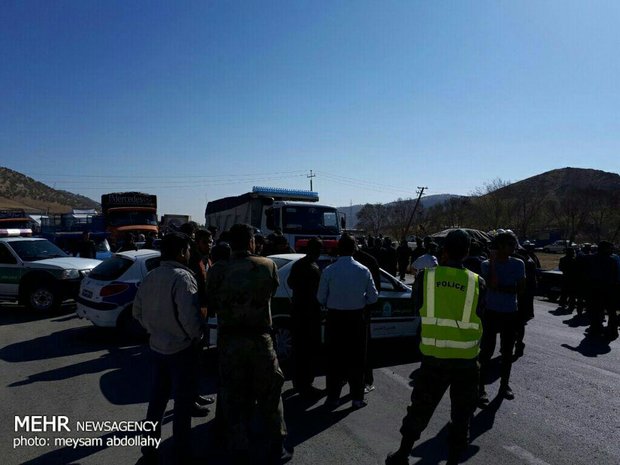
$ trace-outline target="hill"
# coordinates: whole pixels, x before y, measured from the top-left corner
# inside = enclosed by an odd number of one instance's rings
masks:
[[[337,207],[338,211],[344,213],[347,219],[347,227],[350,228],[355,229],[357,225],[357,214],[364,206],[364,204],[357,204],[352,206],[342,207]],[[445,202],[451,198],[460,196],[449,194],[436,194],[422,197],[421,202],[422,208],[430,208],[438,204]],[[390,205],[396,202],[396,201],[387,204],[385,205]],[[414,198],[411,202],[415,202]]]
[[[65,213],[70,211],[74,208],[100,209],[100,204],[89,198],[62,190],[57,190],[20,173],[5,167],[0,167],[0,209],[13,208],[22,208],[28,212],[34,213],[36,212]]]
[[[566,195],[576,191],[584,191],[593,190],[609,192],[620,192],[620,175],[616,173],[612,173],[593,169],[586,169],[566,167],[549,171],[511,184],[496,191],[502,198],[513,198],[518,196],[525,192],[542,194],[548,198],[556,200],[562,200]]]

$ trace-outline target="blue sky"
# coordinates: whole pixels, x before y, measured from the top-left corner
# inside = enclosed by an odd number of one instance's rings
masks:
[[[515,181],[552,169],[570,166],[620,172],[620,36],[617,32],[620,1],[259,1],[3,1],[0,11],[0,163],[50,185],[98,199],[105,192],[133,190],[159,194],[160,213],[187,213],[202,222],[205,201],[246,192],[254,185],[309,189],[308,171],[315,171],[314,186],[324,203],[340,206],[413,197],[417,186],[428,186],[428,194],[447,193],[466,194],[496,178]]]

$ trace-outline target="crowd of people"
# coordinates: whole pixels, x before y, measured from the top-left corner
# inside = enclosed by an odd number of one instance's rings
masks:
[[[491,360],[499,333],[501,351],[500,396],[510,400],[516,397],[510,385],[512,363],[524,354],[525,325],[533,316],[538,260],[532,246],[525,250],[511,232],[499,232],[490,245],[473,242],[464,230],[454,230],[439,244],[429,238],[419,241],[413,252],[405,240],[396,248],[390,238],[366,238],[358,240],[344,233],[338,241],[336,261],[322,271],[317,263],[324,246],[319,238],[309,239],[305,256],[294,263],[287,281],[292,291],[293,387],[302,398],[317,400],[325,396],[324,408],[331,411],[342,404],[341,390],[348,382],[352,409],[366,407],[366,394],[375,388],[368,353],[371,314],[380,290],[380,267],[404,279],[407,272],[415,272],[411,305],[421,318],[420,340],[421,366],[401,428],[401,447],[385,459],[388,465],[406,464],[414,443],[421,435],[446,390],[450,387],[452,404],[448,464],[456,464],[467,446],[469,423],[476,407],[485,408],[489,402],[486,390]],[[291,459],[281,394],[285,378],[275,352],[270,302],[280,283],[276,266],[266,255],[293,252],[283,235],[276,233],[267,237],[258,236],[250,225],[238,224],[221,234],[189,223],[161,238],[162,265],[149,273],[139,289],[133,308],[134,316],[149,332],[152,361],[151,394],[146,419],[160,424],[169,398],[174,398],[173,440],[174,455],[180,465],[192,463],[190,436],[192,415],[206,414],[215,398],[198,394],[198,365],[207,314],[218,316],[218,387],[216,421],[231,463],[283,463]],[[605,334],[609,340],[617,337],[620,263],[609,243],[602,242],[594,256],[569,250],[560,263],[566,277],[561,306],[587,312],[591,321],[590,336]],[[315,387],[321,342],[321,325],[325,313],[326,391]],[[157,450],[145,446],[140,464],[157,463]],[[266,439],[258,457],[254,448],[257,423]],[[608,315],[607,330],[602,330],[605,311]]]

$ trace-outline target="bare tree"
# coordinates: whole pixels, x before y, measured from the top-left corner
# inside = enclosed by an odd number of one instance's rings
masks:
[[[415,205],[415,200],[411,199],[404,199],[399,198],[398,200],[392,203],[387,206],[387,222],[386,226],[391,236],[399,240],[403,239],[407,233],[407,226]]]
[[[358,224],[358,228],[366,230],[374,235],[378,235],[386,225],[388,217],[388,212],[386,206],[380,203],[374,204],[366,203],[357,214]]]
[[[505,181],[499,178],[497,178],[487,183],[483,184],[483,187],[475,189],[472,194],[473,198],[473,204],[478,220],[477,227],[481,229],[497,229],[506,225],[509,216],[510,206],[507,201],[502,192],[503,188],[511,184],[510,181]]]
[[[550,225],[554,224],[563,231],[565,236],[571,241],[575,241],[578,234],[584,227],[588,214],[589,207],[587,197],[587,193],[580,189],[573,188],[565,192],[558,198],[548,203],[548,212],[550,215],[549,221]]]
[[[539,186],[531,187],[527,187],[523,185],[513,191],[513,196],[509,203],[509,217],[511,217],[509,223],[514,227],[515,231],[520,238],[527,238],[532,231],[532,227],[543,214],[543,207],[549,197],[549,191],[546,190]]]

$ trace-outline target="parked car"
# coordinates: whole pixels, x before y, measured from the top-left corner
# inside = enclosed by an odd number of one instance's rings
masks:
[[[564,253],[567,247],[572,247],[577,248],[577,244],[571,242],[567,240],[558,240],[554,242],[542,247],[542,251],[546,253]]]
[[[115,327],[122,327],[133,324],[131,308],[139,284],[149,271],[159,266],[160,251],[141,249],[141,250],[118,253],[98,266],[82,284],[78,301],[77,314],[98,326]],[[371,316],[371,337],[376,339],[415,336],[418,330],[420,321],[419,316],[414,315],[411,303],[411,288],[381,269],[381,287],[377,309]],[[280,283],[271,305],[276,341],[276,350],[281,361],[285,362],[291,357],[292,347],[290,314],[292,291],[288,286],[287,281],[293,263],[305,254],[282,254],[269,256],[277,264]],[[209,333],[208,339],[211,346],[217,343],[217,317],[210,316],[208,320]],[[324,256],[319,259],[319,267],[324,268],[335,260],[335,257]]]
[[[81,281],[102,261],[98,260],[74,257],[70,256],[47,239],[28,237],[31,232],[23,230],[0,230],[0,301],[17,301],[36,311],[52,311],[58,309],[64,300],[76,298]]]
[[[371,339],[406,337],[412,337],[416,335],[419,329],[420,319],[413,311],[411,300],[411,288],[405,285],[392,275],[381,269],[381,289],[379,289],[379,301],[374,312],[371,316]],[[286,283],[293,264],[305,255],[301,254],[281,254],[269,256],[277,264],[280,285],[272,301],[272,312],[273,322],[276,338],[276,351],[281,362],[285,362],[292,356],[291,324],[290,319],[292,291]],[[323,256],[318,259],[319,268],[323,269],[334,261],[337,257]]]
[[[124,329],[131,329],[136,326],[132,314],[132,306],[138,287],[148,272],[160,265],[160,252],[155,250],[142,249],[140,250],[117,253],[94,268],[88,277],[82,282],[77,300],[77,308],[76,312],[79,317],[87,319],[97,326],[106,327],[118,327]]]
[[[552,302],[556,302],[560,297],[562,289],[562,283],[563,275],[562,271],[556,270],[545,270],[543,271],[539,271],[538,276],[537,294],[545,297]]]

